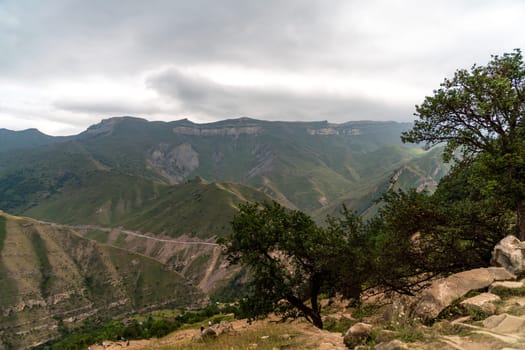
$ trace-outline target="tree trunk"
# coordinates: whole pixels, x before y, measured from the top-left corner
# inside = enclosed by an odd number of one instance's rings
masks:
[[[323,322],[320,314],[314,311],[313,311],[311,316],[312,324],[316,327],[320,329],[323,329]]]
[[[520,241],[525,241],[525,215],[524,211],[523,202],[522,200],[518,200],[517,205],[517,214],[519,233],[519,237]]]
[[[302,312],[307,320],[311,323],[316,327],[323,330],[323,322],[319,310],[314,310],[306,305],[298,298],[292,295],[288,295],[285,299]]]

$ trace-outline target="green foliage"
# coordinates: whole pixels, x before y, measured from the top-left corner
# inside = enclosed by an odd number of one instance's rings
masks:
[[[224,319],[230,319],[225,314],[225,309],[212,304],[203,309],[194,311],[185,311],[175,316],[160,316],[159,314],[139,315],[126,319],[106,321],[102,323],[93,322],[71,331],[67,331],[58,339],[34,348],[36,350],[42,350],[46,349],[55,350],[82,350],[93,344],[108,340],[129,339],[148,339],[153,337],[160,338],[174,331],[191,325],[193,327],[210,319],[217,323]]]
[[[326,229],[318,227],[309,216],[299,211],[288,210],[277,203],[265,203],[243,204],[232,222],[233,234],[223,241],[226,255],[230,263],[243,265],[248,268],[251,277],[248,296],[240,301],[241,311],[252,317],[264,316],[271,312],[275,312],[284,318],[302,316],[321,329],[323,325],[320,315],[319,294],[323,292],[333,293],[340,292],[347,296],[355,297],[359,296],[364,275],[358,266],[362,262],[358,259],[367,255],[358,249],[354,250],[353,244],[359,241],[364,235],[363,225],[360,219],[346,211],[341,219],[330,218]],[[348,259],[353,262],[351,268],[340,259]]]
[[[375,255],[371,284],[387,286],[385,287],[403,293],[410,294],[422,287],[431,276],[450,273],[487,265],[490,261],[492,248],[499,240],[509,233],[510,224],[507,212],[496,198],[485,197],[478,188],[469,185],[473,168],[465,166],[457,166],[440,183],[434,194],[430,194],[413,190],[405,191],[390,191],[384,195],[378,218],[374,219],[376,225],[371,225],[371,234],[374,240],[373,249]]]
[[[445,143],[444,157],[447,161],[453,158],[461,165],[473,165],[474,173],[470,181],[485,193],[500,200],[509,208],[517,212],[520,239],[525,240],[525,214],[523,204],[525,197],[525,187],[523,180],[525,173],[525,127],[523,116],[525,101],[523,94],[525,87],[525,65],[520,49],[502,56],[493,56],[491,61],[485,66],[474,65],[470,70],[461,69],[457,71],[452,79],[447,79],[441,84],[441,88],[435,91],[433,96],[426,97],[422,105],[416,107],[418,118],[412,130],[403,133],[403,142],[426,142],[428,146]]]
[[[369,317],[377,313],[381,307],[379,304],[371,303],[359,303],[355,309],[352,313],[352,317],[359,320],[363,320],[364,318]]]
[[[524,297],[525,295],[525,286],[520,287],[516,288],[510,288],[501,286],[497,286],[491,289],[491,293],[495,294],[501,297],[502,298],[506,298],[515,296]]]
[[[349,319],[345,317],[340,317],[342,318],[338,319],[331,317],[327,317],[324,321],[324,329],[331,332],[335,332],[340,333],[344,335],[352,325],[356,323],[354,320]]]
[[[471,305],[461,305],[461,302],[467,299],[475,296],[479,294],[479,291],[471,291],[464,296],[455,300],[448,306],[443,310],[439,314],[435,321],[438,322],[442,320],[453,320],[465,316],[470,316],[473,321],[480,321],[485,319],[491,315],[484,311],[479,307]]]

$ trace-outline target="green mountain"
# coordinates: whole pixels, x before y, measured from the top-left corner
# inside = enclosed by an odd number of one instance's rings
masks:
[[[75,327],[85,319],[109,317],[142,308],[157,307],[167,303],[182,307],[195,303],[203,296],[221,295],[238,270],[227,270],[216,239],[228,233],[239,202],[275,199],[288,207],[302,209],[322,221],[327,214],[337,215],[342,203],[362,214],[370,216],[378,210],[376,200],[387,188],[433,188],[448,169],[441,162],[438,149],[428,152],[401,144],[398,137],[411,124],[390,122],[352,122],[341,124],[322,122],[271,122],[243,118],[206,124],[195,124],[187,120],[168,122],[149,122],[140,118],[124,117],[106,119],[75,136],[56,138],[31,130],[24,132],[0,131],[0,210],[37,219],[43,222],[0,214],[0,300],[0,340],[17,348],[55,337],[60,327]],[[39,331],[28,332],[29,324]],[[14,335],[25,334],[18,340]]]
[[[58,142],[67,139],[63,137],[55,137],[47,135],[42,133],[36,129],[29,129],[21,131],[13,131],[1,128],[0,131],[0,152],[16,149],[31,148]]]
[[[352,122],[341,124],[333,124],[326,122],[271,122],[243,118],[206,124],[195,124],[187,120],[168,122],[149,122],[140,118],[123,117],[106,119],[82,133],[57,143],[41,147],[0,153],[0,208],[15,213],[22,213],[40,204],[64,188],[77,182],[78,187],[86,187],[78,183],[86,173],[99,171],[98,183],[104,188],[103,173],[133,176],[159,184],[180,184],[198,176],[212,182],[224,182],[245,184],[265,193],[286,205],[311,213],[331,205],[338,205],[345,196],[359,188],[372,191],[378,180],[391,175],[418,153],[416,148],[400,145],[399,134],[411,126],[407,123],[383,122]]]
[[[83,238],[78,232],[66,227],[0,213],[0,348],[27,348],[55,337],[65,329],[74,329],[87,320],[95,320],[165,306],[185,308],[201,304],[204,296],[199,289],[191,285],[181,274],[166,268],[164,264],[145,256]]]
[[[229,223],[237,210],[238,203],[248,201],[271,201],[270,197],[250,187],[229,183],[209,183],[200,178],[195,178],[182,184],[170,185],[159,183],[135,176],[95,170],[77,178],[49,196],[39,204],[25,211],[25,215],[43,220],[75,225],[98,225],[108,227],[124,227],[128,229],[165,236],[176,237],[186,235],[202,238],[219,237],[229,232]]]

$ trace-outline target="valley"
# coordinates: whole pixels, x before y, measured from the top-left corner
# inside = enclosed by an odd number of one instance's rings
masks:
[[[2,294],[0,336],[5,348],[24,347],[44,342],[60,334],[61,329],[72,329],[91,320],[100,320],[137,311],[167,306],[183,309],[203,305],[208,301],[236,295],[239,281],[245,278],[239,268],[228,268],[217,241],[231,232],[230,223],[240,203],[274,200],[289,208],[303,210],[322,223],[327,215],[337,216],[343,204],[365,217],[376,214],[380,195],[390,188],[417,188],[432,191],[449,169],[441,160],[439,148],[429,151],[399,143],[399,135],[411,124],[388,122],[352,122],[341,124],[322,122],[272,122],[243,118],[207,124],[195,124],[187,120],[168,122],[149,122],[141,118],[122,117],[104,120],[78,135],[56,138],[31,130],[23,132],[2,131],[0,142],[0,207],[6,228],[0,241],[0,270]]]

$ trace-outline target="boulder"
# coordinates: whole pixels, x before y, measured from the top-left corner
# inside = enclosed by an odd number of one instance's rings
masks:
[[[424,322],[428,323],[437,317],[441,311],[451,304],[455,300],[465,295],[470,291],[483,289],[488,287],[496,280],[515,279],[515,276],[507,272],[502,268],[479,268],[454,274],[446,278],[440,279],[436,281],[427,289],[422,294],[415,304],[412,311],[412,317],[421,319]]]
[[[492,316],[488,318],[483,321],[483,326],[491,330],[491,331],[506,334],[525,334],[525,317],[523,316],[520,317],[511,315],[505,313],[498,315]]]
[[[467,299],[461,302],[460,305],[469,308],[478,308],[486,314],[491,315],[495,313],[496,309],[495,305],[493,303],[502,299],[499,296],[491,293],[483,293]]]
[[[525,275],[525,242],[522,242],[514,236],[509,235],[501,240],[494,248],[492,255],[491,264],[495,266],[503,267],[514,274],[520,276]]]
[[[492,292],[493,290],[508,289],[519,289],[524,287],[525,285],[524,281],[497,281],[499,282],[494,282],[489,288],[489,292]]]
[[[369,338],[372,330],[372,325],[365,323],[359,322],[350,327],[344,336],[343,340],[346,346],[353,349],[356,345],[364,344]]]
[[[209,327],[210,328],[206,328],[202,333],[202,337],[205,338],[212,338],[217,337],[217,332],[213,329]]]

